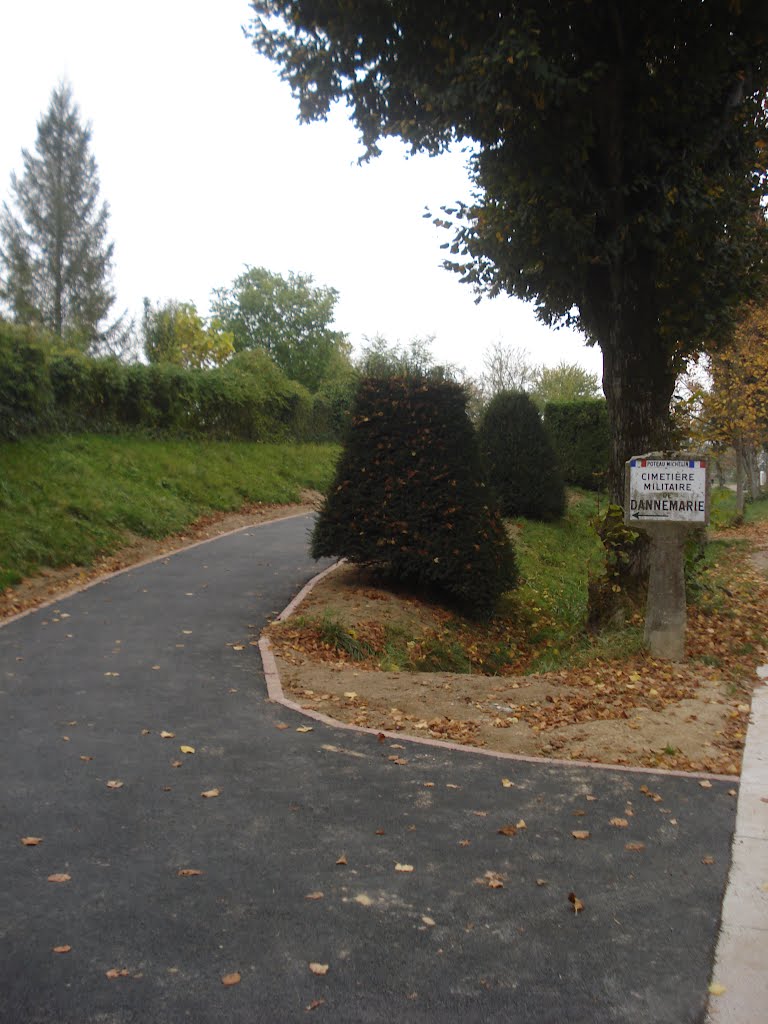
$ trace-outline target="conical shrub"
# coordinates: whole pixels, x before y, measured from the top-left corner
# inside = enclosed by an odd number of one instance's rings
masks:
[[[489,614],[500,594],[516,585],[517,575],[514,552],[492,495],[484,480],[475,432],[466,412],[467,395],[457,383],[398,378],[366,378],[360,384],[353,407],[351,421],[334,482],[320,510],[312,539],[313,557],[340,556],[358,564],[381,568],[393,579],[432,588],[461,605],[471,615]]]
[[[489,481],[497,494],[502,513],[506,516],[518,516],[547,521],[561,517],[565,508],[565,490],[555,453],[536,407],[528,395],[522,392],[499,392],[490,402],[483,416],[479,430],[479,441]]]

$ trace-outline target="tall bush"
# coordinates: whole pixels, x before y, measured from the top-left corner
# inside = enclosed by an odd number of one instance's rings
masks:
[[[517,576],[514,552],[483,476],[474,430],[466,412],[466,394],[460,384],[403,378],[365,378],[359,386],[337,475],[320,511],[312,538],[313,557],[337,556],[386,571],[394,579],[428,586],[458,602],[471,614],[489,614],[500,594],[514,586]]]
[[[553,448],[544,428],[541,418],[531,398],[525,392],[499,392],[490,402],[482,418],[479,430],[479,440],[490,482],[497,492],[503,515],[520,516],[542,520],[555,520],[563,514],[565,507],[565,490]]]
[[[564,403],[548,403],[545,408],[544,420],[547,431],[557,454],[562,473],[566,483],[597,491],[605,485],[609,463],[610,443],[607,404],[604,399],[590,399]]]
[[[54,399],[48,374],[46,346],[42,333],[37,329],[8,323],[0,319],[0,439],[13,440],[31,433],[41,432],[51,427],[54,415]]]

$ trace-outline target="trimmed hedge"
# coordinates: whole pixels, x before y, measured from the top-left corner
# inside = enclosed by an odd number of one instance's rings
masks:
[[[545,408],[544,422],[557,456],[566,483],[592,490],[602,489],[608,472],[610,448],[610,432],[608,420],[607,404],[604,399],[591,399],[565,403],[548,403]]]
[[[361,383],[352,409],[351,423],[333,484],[320,511],[312,537],[313,557],[338,556],[385,571],[392,579],[434,588],[476,616],[490,614],[500,594],[516,585],[517,575],[514,551],[483,477],[474,429],[466,413],[467,394],[458,383],[397,378],[366,378]]]
[[[265,353],[243,353],[221,368],[213,370],[188,370],[169,364],[125,364],[111,358],[90,358],[79,353],[57,351],[51,341],[37,331],[0,321],[0,439],[14,440],[27,435],[56,432],[110,433],[131,430],[166,436],[259,441],[321,441],[338,439],[337,417],[325,398],[312,396],[303,386],[288,379]]]
[[[555,454],[536,406],[528,395],[522,392],[504,391],[494,396],[484,413],[479,429],[479,440],[489,479],[497,493],[503,514],[507,516],[522,516],[532,519],[551,521],[561,517],[565,509],[565,489]]]

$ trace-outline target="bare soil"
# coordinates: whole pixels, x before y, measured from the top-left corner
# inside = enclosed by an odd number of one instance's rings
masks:
[[[406,626],[414,637],[438,625],[442,611],[413,597],[379,587],[361,570],[344,564],[316,585],[295,613],[299,618],[269,627],[283,687],[296,702],[348,723],[415,736],[428,736],[506,753],[738,775],[747,725],[755,665],[768,660],[765,631],[744,611],[752,639],[759,634],[764,641],[728,673],[694,658],[702,646],[717,653],[722,666],[742,624],[741,611],[726,625],[733,635],[723,639],[723,621],[689,610],[688,651],[695,656],[682,664],[659,663],[642,654],[619,662],[598,662],[588,667],[539,675],[497,676],[443,672],[381,671],[317,641],[317,631],[306,625],[328,613],[363,636],[387,623]],[[768,572],[768,528],[748,534],[756,548],[744,571],[752,573],[749,591],[761,606],[765,598],[765,584],[756,571]]]

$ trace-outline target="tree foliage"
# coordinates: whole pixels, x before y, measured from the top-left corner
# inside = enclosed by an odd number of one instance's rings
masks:
[[[263,348],[288,376],[313,391],[317,390],[322,380],[338,371],[339,361],[348,361],[349,347],[345,334],[332,328],[338,296],[336,289],[315,284],[311,275],[289,273],[288,278],[264,268],[249,267],[228,287],[215,290],[211,308],[224,330],[232,333],[236,351]]]
[[[479,381],[480,390],[486,401],[502,391],[525,391],[532,387],[537,377],[538,369],[531,361],[529,352],[525,349],[509,346],[498,340],[483,353],[483,368]]]
[[[490,402],[482,417],[479,430],[479,444],[486,466],[489,480],[498,496],[502,513],[507,516],[524,516],[528,518],[547,521],[561,517],[565,509],[565,490],[555,453],[536,406],[530,397],[522,392],[499,392]]]
[[[250,35],[257,49],[278,63],[297,96],[303,121],[322,119],[336,100],[346,101],[370,155],[376,155],[380,138],[399,135],[415,150],[438,153],[459,138],[472,140],[473,201],[448,209],[440,220],[455,232],[448,265],[483,293],[507,292],[533,302],[543,322],[575,324],[603,349],[604,384],[612,430],[613,491],[620,495],[623,463],[630,455],[664,446],[674,379],[685,356],[728,329],[736,305],[755,288],[766,246],[759,203],[764,187],[768,130],[764,100],[768,87],[768,6],[759,2],[659,0],[620,4],[587,0],[496,2],[377,0],[254,0]]]
[[[82,123],[69,85],[63,84],[54,89],[47,112],[38,123],[34,154],[22,149],[24,173],[11,175],[12,204],[4,203],[0,220],[0,261],[3,270],[0,293],[17,323],[42,325],[77,346],[96,350],[122,331],[122,324],[104,325],[115,298],[111,283],[113,244],[107,240],[108,206],[99,199],[99,181],[96,162],[90,151],[91,129]]]
[[[548,403],[568,403],[600,398],[601,392],[597,376],[577,364],[562,361],[554,367],[542,366],[537,370],[532,390],[532,395],[539,405],[543,407]]]
[[[234,352],[234,341],[232,333],[221,330],[220,326],[215,320],[210,326],[206,326],[192,303],[182,303],[171,301],[161,306],[153,307],[149,300],[145,298],[142,322],[143,352],[149,363],[169,363],[189,369],[213,368],[222,365]]]
[[[604,489],[608,469],[610,446],[610,437],[606,404],[604,399],[593,398],[570,402],[548,402],[544,411],[544,423],[564,479],[567,484],[593,490]]]
[[[456,382],[381,377],[363,379],[358,391],[345,444],[333,484],[320,511],[312,539],[313,557],[342,556],[355,563],[372,566],[399,580],[436,589],[475,615],[490,613],[500,594],[514,586],[517,576],[514,553],[482,473],[475,431],[466,413],[466,394]]]
[[[377,335],[372,338],[367,338],[358,357],[355,361],[355,368],[362,377],[398,377],[418,379],[445,380],[457,380],[462,372],[451,364],[437,364],[431,348],[435,337],[413,338],[406,345],[398,343],[390,344],[382,335]]]

